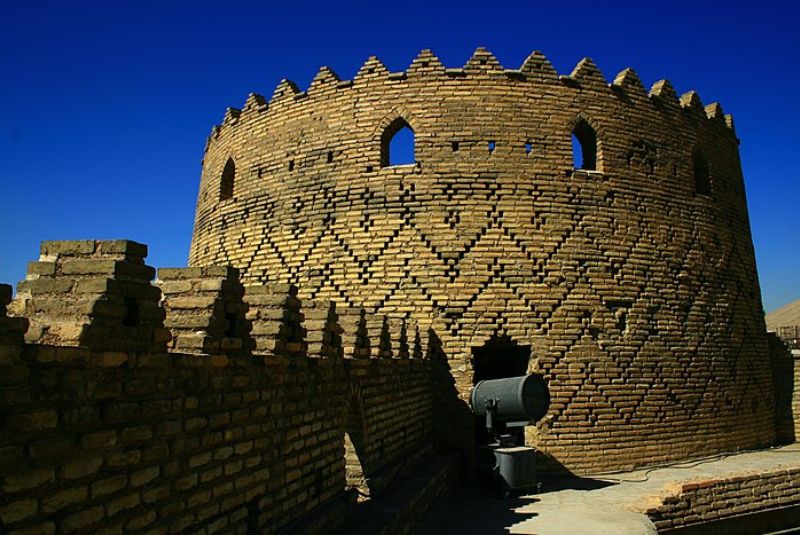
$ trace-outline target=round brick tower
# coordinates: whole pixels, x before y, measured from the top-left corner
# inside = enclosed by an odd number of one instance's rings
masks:
[[[546,375],[553,400],[546,420],[527,430],[526,440],[566,468],[585,473],[769,445],[774,438],[773,397],[762,310],[735,131],[717,103],[704,107],[694,91],[678,98],[668,81],[658,81],[648,93],[632,70],[626,68],[610,85],[589,59],[581,61],[570,76],[559,76],[541,53],[533,53],[518,70],[504,69],[490,53],[479,48],[463,68],[446,69],[430,51],[422,51],[405,72],[392,73],[376,58],[369,59],[351,81],[342,81],[328,68],[321,69],[305,93],[283,80],[270,101],[251,94],[242,110],[229,109],[221,126],[214,127],[205,154],[189,265],[229,264],[241,269],[245,285],[286,281],[299,286],[301,298],[327,298],[382,314],[408,316],[429,324],[440,341],[459,391],[464,399],[476,379],[535,371]],[[389,166],[390,139],[404,125],[415,133],[415,164]],[[573,164],[573,134],[582,147],[583,163]]]

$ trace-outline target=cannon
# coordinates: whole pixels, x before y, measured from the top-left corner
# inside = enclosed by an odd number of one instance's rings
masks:
[[[523,427],[541,420],[545,415],[549,407],[549,390],[542,376],[533,374],[522,376],[479,381],[473,388],[470,395],[470,405],[477,418],[483,420],[489,439],[489,444],[477,446],[478,469],[498,483],[506,496],[514,492],[530,488],[536,486],[535,467],[535,449],[524,445]]]

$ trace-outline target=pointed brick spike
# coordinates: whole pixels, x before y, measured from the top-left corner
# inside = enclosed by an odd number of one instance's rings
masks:
[[[735,126],[733,116],[730,114],[726,114],[724,117],[726,125],[732,130],[735,132]]]
[[[444,72],[445,68],[437,56],[429,49],[423,49],[414,59],[406,71],[410,74],[428,72]]]
[[[300,91],[295,83],[286,79],[282,79],[278,86],[276,88],[270,100],[271,103],[275,103],[294,96],[300,93]]]
[[[525,60],[520,68],[520,72],[528,77],[554,81],[558,79],[558,74],[544,54],[538,50],[531,53]]]
[[[371,79],[388,76],[389,72],[385,65],[381,61],[380,59],[375,56],[370,56],[360,69],[354,78],[354,81],[359,81],[367,79]]]
[[[340,80],[339,76],[330,68],[326,66],[322,66],[316,74],[310,85],[309,91],[316,88],[329,85],[335,87]]]
[[[663,79],[654,83],[649,94],[652,97],[656,97],[666,104],[677,104],[677,94],[669,81],[665,79]]]
[[[700,98],[696,91],[692,90],[680,96],[680,104],[682,108],[692,109],[704,112],[704,107]]]
[[[211,131],[207,137],[205,143],[204,152],[207,152],[209,148],[214,140],[218,139],[221,129],[220,125],[213,125]]]
[[[237,121],[241,115],[241,110],[236,108],[228,107],[225,114],[223,121],[223,125],[231,124]]]
[[[264,111],[267,107],[266,97],[255,93],[250,93],[248,96],[242,109],[243,113],[247,113],[253,111]]]
[[[472,56],[464,66],[464,71],[483,71],[488,72],[490,71],[503,72],[504,68],[491,52],[482,47],[478,47],[475,51]]]
[[[713,119],[724,120],[724,113],[721,106],[717,101],[706,106],[705,107],[705,113],[709,119]]]
[[[588,56],[579,62],[568,77],[583,85],[597,85],[607,86],[607,81],[603,75],[594,63]]]
[[[626,68],[617,75],[612,83],[613,86],[621,88],[630,96],[637,96],[646,97],[647,93],[640,79],[635,71],[630,68]]]

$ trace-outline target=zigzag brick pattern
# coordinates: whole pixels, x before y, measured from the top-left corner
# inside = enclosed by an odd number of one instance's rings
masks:
[[[541,53],[533,53],[518,70],[504,69],[489,52],[479,48],[462,69],[446,69],[431,52],[423,50],[404,73],[392,73],[376,58],[370,58],[351,81],[341,81],[330,69],[322,68],[305,93],[284,80],[269,101],[251,94],[242,110],[229,109],[222,125],[213,129],[205,153],[190,260],[192,266],[231,265],[239,269],[246,287],[275,282],[298,285],[300,299],[331,299],[343,307],[363,307],[371,314],[410,318],[433,329],[440,340],[462,398],[467,396],[473,380],[471,350],[497,335],[532,348],[530,367],[548,378],[553,404],[545,421],[527,430],[527,439],[556,463],[579,473],[615,469],[770,444],[774,438],[772,380],[738,150],[732,119],[716,103],[705,107],[694,91],[678,98],[668,81],[657,82],[648,94],[634,72],[626,68],[610,85],[590,60],[581,61],[570,76],[559,76]],[[381,139],[385,130],[401,118],[415,131],[416,165],[382,166]],[[597,133],[597,171],[575,170],[572,161],[571,130],[582,119]],[[699,148],[707,158],[712,194],[695,194],[693,155]],[[232,193],[220,182],[227,162],[236,163]]]

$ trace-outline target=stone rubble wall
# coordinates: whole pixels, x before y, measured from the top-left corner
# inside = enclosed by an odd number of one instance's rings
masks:
[[[339,326],[334,304],[296,299],[297,289],[284,285],[244,291],[234,269],[216,268],[160,269],[155,286],[148,283],[156,271],[143,265],[146,247],[132,242],[44,242],[40,262],[32,264],[7,312],[10,286],[0,288],[0,532],[20,535],[24,533],[275,533],[284,528],[300,533],[328,533],[343,526],[351,496],[347,491],[345,437],[348,405],[359,406],[362,431],[356,453],[374,492],[404,476],[433,451],[431,365],[426,352],[410,353],[390,344],[380,356],[372,357],[366,337],[360,340],[344,327],[357,328],[370,316],[356,310],[359,322]],[[356,339],[358,360],[344,352],[341,338]],[[416,327],[403,324],[403,332],[416,332]]]
[[[479,48],[462,68],[447,68],[429,51],[422,51],[404,72],[391,72],[375,57],[369,59],[352,80],[340,80],[329,68],[322,68],[305,92],[284,79],[269,100],[252,94],[241,110],[230,109],[209,138],[204,158],[190,258],[191,266],[232,265],[240,270],[244,286],[274,283],[297,284],[300,299],[327,299],[374,314],[405,317],[430,326],[438,338],[460,395],[465,401],[474,380],[472,351],[494,337],[507,337],[533,351],[529,369],[547,376],[553,403],[546,419],[527,431],[527,441],[544,452],[553,467],[583,473],[622,469],[771,444],[775,438],[772,378],[736,134],[730,117],[715,103],[704,106],[695,91],[678,97],[668,80],[657,81],[648,92],[632,69],[623,70],[610,84],[590,59],[582,60],[569,76],[560,76],[541,53],[532,53],[519,69],[505,69],[490,52]],[[385,167],[384,135],[403,120],[415,131],[416,164]],[[597,135],[597,170],[574,169],[570,134],[579,120],[588,123]],[[712,193],[695,192],[695,153],[705,154]],[[227,162],[236,162],[232,196],[222,195],[221,176]]]

